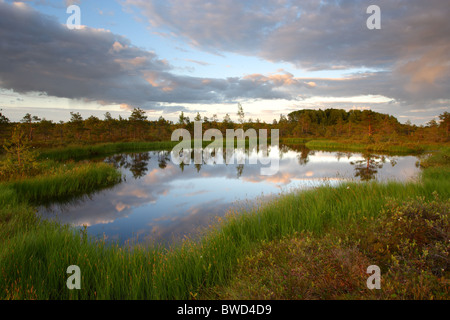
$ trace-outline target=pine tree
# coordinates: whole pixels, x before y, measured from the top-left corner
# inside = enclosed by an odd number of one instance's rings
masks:
[[[0,112],[0,124],[6,124],[10,122],[9,119]],[[0,109],[1,112],[3,110],[1,109]]]

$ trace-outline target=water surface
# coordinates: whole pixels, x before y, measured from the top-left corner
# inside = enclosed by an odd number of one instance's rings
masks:
[[[231,207],[246,205],[248,200],[273,196],[293,189],[308,188],[325,184],[333,185],[345,181],[391,180],[404,181],[415,179],[420,171],[417,164],[420,159],[415,156],[388,156],[347,152],[334,152],[312,151],[304,147],[291,147],[283,146],[279,149],[272,148],[268,157],[279,160],[279,172],[271,176],[260,175],[261,164],[249,164],[249,158],[258,156],[256,150],[247,154],[242,150],[237,152],[246,157],[246,164],[216,164],[212,163],[200,165],[173,165],[169,151],[156,151],[140,153],[114,155],[105,159],[107,163],[112,163],[122,171],[124,179],[120,184],[94,194],[62,203],[55,203],[39,208],[39,215],[47,219],[53,219],[78,227],[87,226],[88,234],[125,244],[130,240],[145,243],[155,242],[162,244],[169,244],[187,235],[196,233],[200,228],[208,225],[217,217],[223,216]]]

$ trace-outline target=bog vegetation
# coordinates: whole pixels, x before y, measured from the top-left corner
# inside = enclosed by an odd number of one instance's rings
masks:
[[[210,119],[195,117],[204,123],[203,128],[214,127],[224,130],[237,127],[277,128],[285,142],[307,143],[310,147],[363,150],[370,148],[396,148],[404,152],[434,150],[434,154],[420,165],[424,168],[419,181],[405,183],[389,182],[346,183],[335,187],[319,187],[311,190],[286,194],[271,202],[229,214],[206,229],[200,240],[186,239],[181,245],[167,249],[156,247],[123,247],[92,239],[84,232],[75,231],[68,226],[38,219],[34,212],[36,203],[95,191],[115,184],[121,180],[120,173],[106,163],[82,160],[90,157],[123,151],[169,148],[174,144],[169,141],[172,130],[179,127],[192,128],[192,123],[182,113],[178,124],[164,120],[148,121],[141,109],[135,109],[129,119],[114,119],[106,113],[104,121],[93,117],[83,120],[79,114],[73,114],[70,122],[57,124],[28,115],[19,123],[11,123],[0,113],[1,136],[5,139],[4,152],[1,156],[0,211],[0,299],[189,299],[230,298],[321,299],[330,298],[393,299],[448,299],[450,158],[449,137],[449,113],[442,114],[439,121],[421,127],[399,123],[395,118],[370,111],[304,110],[292,113],[269,125],[256,121],[242,121],[235,125],[228,117],[221,122],[215,117]],[[365,267],[377,263],[382,269],[382,291],[369,291],[365,285]],[[66,268],[71,265],[78,265],[82,272],[82,290],[68,290]]]

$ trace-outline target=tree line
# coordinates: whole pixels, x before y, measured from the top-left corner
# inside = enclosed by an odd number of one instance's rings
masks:
[[[281,114],[278,120],[274,119],[271,123],[266,123],[257,119],[245,119],[245,113],[239,103],[237,113],[238,121],[234,122],[228,113],[221,121],[215,114],[211,117],[202,116],[199,112],[192,121],[181,111],[177,122],[166,120],[162,116],[157,120],[149,120],[144,110],[135,107],[128,118],[113,118],[109,112],[105,112],[103,120],[93,115],[85,119],[77,112],[70,112],[70,120],[66,122],[61,121],[56,123],[27,113],[20,122],[12,122],[0,112],[0,141],[8,141],[16,129],[22,132],[32,145],[45,147],[72,144],[85,144],[109,142],[140,141],[169,141],[172,133],[176,128],[185,128],[193,133],[194,121],[201,121],[204,132],[211,128],[220,129],[225,136],[227,129],[278,129],[281,138],[322,138],[352,141],[362,141],[374,143],[398,143],[403,141],[434,142],[449,142],[450,120],[450,112],[445,112],[439,116],[439,121],[432,120],[425,125],[417,126],[408,122],[401,124],[394,116],[380,113],[369,110],[353,110],[347,111],[340,109],[313,110],[309,109],[294,111],[285,116]]]

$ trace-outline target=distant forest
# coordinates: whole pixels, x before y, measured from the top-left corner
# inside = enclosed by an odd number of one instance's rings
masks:
[[[177,122],[168,121],[161,117],[157,120],[148,120],[144,110],[138,108],[134,109],[128,119],[120,117],[116,120],[108,111],[104,116],[104,120],[94,116],[85,119],[78,113],[70,112],[71,117],[70,121],[55,123],[49,120],[39,118],[27,113],[19,123],[12,122],[0,112],[0,139],[2,143],[10,138],[15,127],[21,130],[32,145],[41,147],[60,146],[71,144],[87,144],[109,142],[140,141],[170,141],[173,130],[180,128],[185,128],[193,132],[194,121],[202,121],[204,131],[210,128],[217,128],[225,134],[227,129],[279,129],[280,138],[323,138],[337,140],[366,142],[370,143],[435,142],[440,143],[449,141],[450,121],[450,112],[445,112],[439,116],[439,122],[432,120],[425,125],[419,126],[414,125],[409,122],[402,124],[393,116],[368,110],[353,110],[347,111],[339,109],[313,110],[301,110],[290,113],[286,116],[282,115],[271,123],[266,123],[259,120],[245,119],[242,107],[239,106],[238,114],[239,122],[233,122],[228,114],[220,121],[215,114],[211,119],[200,114],[191,120],[182,111]]]

